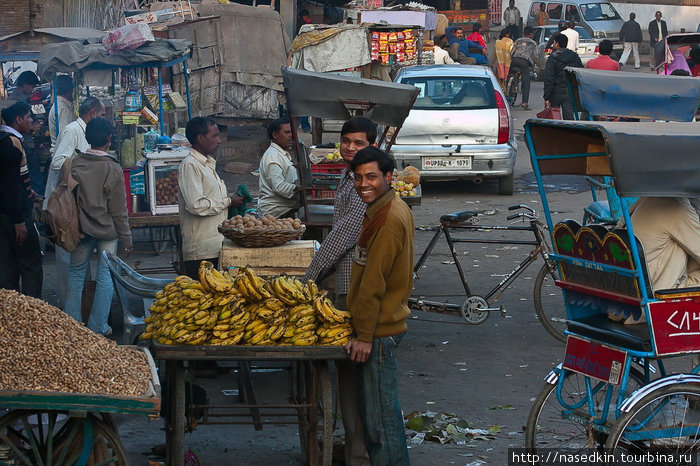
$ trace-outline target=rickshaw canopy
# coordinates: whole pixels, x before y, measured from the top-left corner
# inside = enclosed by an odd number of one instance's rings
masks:
[[[329,119],[346,120],[352,117],[351,110],[366,110],[363,114],[377,124],[400,127],[407,116],[419,92],[418,88],[409,85],[337,75],[330,73],[322,73],[284,68],[282,72],[284,86],[287,98],[287,108],[291,117],[310,116]]]
[[[687,33],[669,34],[662,40],[657,42],[654,47],[654,59],[653,68],[657,69],[666,64],[670,64],[673,60],[672,51],[681,46],[700,46],[700,32],[695,33]]]
[[[625,73],[567,67],[564,72],[573,94],[575,108],[579,112],[585,112],[593,116],[615,116],[631,118],[677,121],[692,121],[700,102],[700,80],[692,77],[672,76],[638,73]]]
[[[616,192],[623,197],[700,197],[700,158],[697,154],[700,146],[700,133],[697,123],[675,123],[575,122],[556,120],[529,119],[525,125],[526,138],[536,154],[531,154],[533,169],[542,175],[567,174],[614,177]]]

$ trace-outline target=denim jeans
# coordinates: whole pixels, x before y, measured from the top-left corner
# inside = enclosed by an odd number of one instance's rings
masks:
[[[86,235],[81,241],[78,246],[71,254],[70,265],[68,273],[68,285],[64,311],[79,322],[82,322],[81,313],[81,301],[84,282],[92,252],[96,247],[98,254],[96,277],[96,291],[88,322],[88,328],[99,334],[105,334],[109,329],[107,322],[111,305],[113,293],[113,284],[108,267],[102,257],[102,251],[106,250],[116,255],[118,240],[102,240]]]
[[[375,337],[372,342],[372,348],[369,359],[364,363],[358,364],[358,400],[359,412],[364,430],[365,443],[372,465],[382,466],[391,465],[408,465],[409,461],[403,417],[398,399],[398,388],[397,377],[398,367],[396,353],[398,345],[404,334],[393,336]]]

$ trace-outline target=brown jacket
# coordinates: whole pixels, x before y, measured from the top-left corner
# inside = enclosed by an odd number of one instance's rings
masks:
[[[79,153],[73,157],[71,174],[78,183],[77,198],[80,228],[81,232],[96,238],[107,240],[120,239],[124,248],[131,248],[132,244],[127,212],[124,175],[118,161],[114,155],[107,153],[93,153],[90,149],[85,153]]]
[[[373,338],[401,334],[407,330],[406,320],[410,313],[407,304],[413,285],[413,253],[414,223],[412,214],[405,202],[395,197],[395,192],[391,188],[386,194],[367,207],[359,239],[355,249],[347,301],[354,328],[360,341],[371,342]]]

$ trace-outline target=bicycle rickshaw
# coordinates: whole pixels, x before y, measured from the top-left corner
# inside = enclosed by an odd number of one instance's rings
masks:
[[[629,214],[629,197],[700,197],[700,159],[696,158],[700,135],[694,123],[652,123],[572,122],[530,119],[525,126],[525,134],[554,250],[549,258],[556,263],[561,277],[557,282],[563,293],[567,314],[567,344],[563,362],[551,371],[530,412],[526,428],[526,447],[531,454],[546,453],[545,449],[575,449],[606,454],[613,452],[663,454],[698,453],[700,438],[700,365],[685,373],[666,369],[682,365],[683,361],[670,362],[669,358],[700,353],[700,288],[653,290],[650,285],[641,244],[635,236]],[[581,226],[572,220],[555,221],[550,213],[544,175],[612,176],[621,201],[626,229],[596,225]],[[645,316],[646,323],[627,325],[609,320],[606,313],[612,309]],[[692,462],[670,461],[662,464],[696,464]]]

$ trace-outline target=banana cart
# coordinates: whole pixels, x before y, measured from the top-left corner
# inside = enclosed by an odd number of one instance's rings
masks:
[[[85,465],[108,464],[128,465],[129,461],[111,414],[123,414],[146,415],[157,420],[159,416],[161,401],[161,387],[152,357],[147,349],[141,348],[147,355],[151,373],[151,379],[147,393],[140,397],[129,397],[109,395],[36,391],[0,391],[0,411],[7,410],[0,418],[0,465]]]

